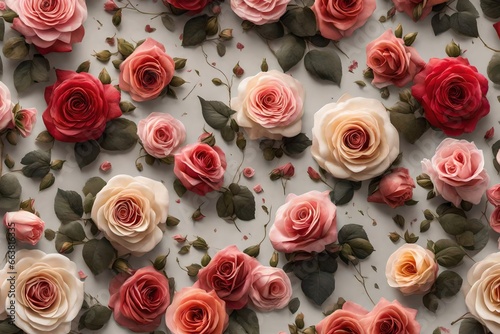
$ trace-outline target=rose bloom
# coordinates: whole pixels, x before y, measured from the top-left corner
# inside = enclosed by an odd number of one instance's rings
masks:
[[[72,44],[81,42],[85,34],[83,24],[87,17],[87,9],[85,0],[46,1],[36,0],[5,0],[7,6],[19,15],[13,21],[12,28],[17,31],[25,37],[27,43],[34,44],[40,54],[46,54],[50,52],[68,52],[72,51]]]
[[[489,224],[490,226],[495,232],[500,233],[500,206],[497,206],[491,214],[489,220]]]
[[[15,233],[15,237],[17,241],[33,245],[36,245],[40,240],[44,230],[45,225],[44,221],[34,214],[27,211],[22,210],[15,212],[6,212],[3,218],[3,224],[8,228],[10,233],[14,228]]]
[[[161,320],[170,302],[169,282],[165,275],[155,270],[151,265],[138,270],[131,276],[124,273],[120,273],[112,279],[109,286],[110,298],[108,306],[113,310],[114,319],[118,324],[135,332],[148,332],[153,331],[161,324]]]
[[[14,118],[12,110],[13,108],[13,104],[11,100],[11,94],[9,89],[4,83],[0,81],[0,132],[6,129],[14,128]]]
[[[424,7],[422,9],[422,14],[419,20],[423,20],[432,10],[432,7],[447,1],[448,0],[430,0],[426,1],[422,0],[392,0],[397,11],[404,12],[416,22],[413,12],[414,8],[421,4],[424,4]]]
[[[477,148],[473,142],[472,143],[465,140],[458,140],[450,138],[445,138],[437,148],[435,153],[431,160],[425,159],[422,162],[422,168],[423,172],[429,175],[434,186],[434,190],[446,200],[451,202],[458,208],[462,200],[464,200],[473,204],[478,204],[481,200],[482,196],[488,187],[489,177],[484,167],[484,161],[483,152]]]
[[[252,282],[249,295],[251,301],[255,308],[260,311],[270,311],[283,308],[287,306],[292,296],[292,288],[290,279],[282,269],[259,265],[255,267],[251,274]]]
[[[390,28],[378,38],[366,45],[367,66],[372,69],[374,76],[371,84],[378,88],[382,88],[392,84],[398,87],[402,87],[413,80],[414,76],[424,68],[425,62],[413,47],[406,46],[402,38],[397,38]]]
[[[245,78],[238,87],[238,96],[232,99],[231,107],[236,111],[234,118],[240,127],[243,127],[250,139],[257,139],[262,137],[279,140],[283,137],[292,137],[300,134],[302,123],[303,107],[305,92],[301,83],[290,75],[275,70],[271,70],[267,72],[261,72],[254,76]]]
[[[183,147],[181,151],[175,154],[174,174],[178,178],[185,188],[201,196],[203,196],[209,192],[220,189],[223,184],[225,171],[227,164],[224,152],[217,146],[212,147],[203,143],[195,143]]]
[[[147,38],[141,45],[134,50],[134,52],[123,61],[120,66],[119,86],[121,90],[128,92],[133,100],[140,102],[154,99],[159,96],[166,86],[169,84],[173,77],[175,66],[173,58],[166,54],[164,45],[151,38]]]
[[[326,245],[333,243],[337,240],[337,224],[336,207],[331,201],[328,191],[321,192],[317,191],[311,191],[301,195],[290,194],[287,196],[285,204],[278,208],[276,213],[274,222],[269,232],[269,237],[274,249],[281,252],[290,253],[299,251],[310,252],[320,252],[324,250]]]
[[[22,137],[26,138],[30,135],[36,123],[37,111],[35,108],[25,108],[27,109],[22,109],[18,111],[15,115],[15,125],[17,130],[18,130]]]
[[[318,334],[336,334],[340,333],[363,334],[367,334],[367,333],[361,323],[361,319],[369,313],[364,308],[357,304],[349,301],[348,301],[343,304],[342,309],[335,311],[319,322],[315,327]]]
[[[45,88],[45,100],[48,105],[42,116],[43,120],[48,132],[57,140],[65,142],[81,142],[98,139],[104,131],[107,121],[120,117],[122,113],[119,106],[120,98],[120,92],[110,84],[103,85],[97,78],[85,72],[78,73],[64,70],[56,70],[57,80],[53,85]]]
[[[456,136],[474,131],[479,120],[490,112],[490,105],[486,96],[488,89],[488,81],[475,67],[470,65],[467,59],[460,57],[452,57],[443,59],[431,58],[423,70],[415,76],[412,94],[422,106],[424,112],[424,116],[432,126],[441,129],[447,136]]]
[[[255,170],[253,168],[249,167],[245,167],[243,170],[243,175],[247,178],[252,178],[254,176],[255,172]]]
[[[474,264],[468,272],[467,277],[463,284],[463,291],[465,295],[465,302],[469,311],[475,318],[483,323],[491,332],[496,333],[500,332],[500,297],[498,293],[498,287],[500,284],[500,252],[487,255],[483,260]]]
[[[168,214],[169,202],[169,196],[167,188],[160,182],[141,176],[135,177],[124,175],[117,175],[111,178],[108,182],[96,196],[91,213],[91,218],[117,251],[119,255],[130,253],[135,256],[140,256],[152,250],[162,239]]]
[[[323,37],[333,40],[339,40],[345,37],[351,36],[355,30],[363,26],[375,10],[376,4],[376,0],[354,0],[350,1],[340,0],[316,0],[311,8],[315,15],[319,31]]]
[[[150,155],[156,158],[162,159],[175,152],[176,149],[184,142],[186,135],[186,131],[184,125],[178,120],[169,114],[156,112],[152,112],[147,118],[140,120],[137,126],[137,133],[143,145],[145,151]]]
[[[5,319],[15,311],[15,325],[25,332],[32,334],[65,334],[70,332],[73,319],[78,315],[84,300],[84,283],[80,281],[76,264],[64,256],[56,253],[47,254],[39,250],[21,250],[15,253],[15,269],[10,268],[11,264],[7,263],[0,273],[0,301],[0,319]],[[10,297],[9,292],[13,283],[15,287],[15,297]],[[15,271],[15,280],[10,279],[12,275]]]
[[[417,310],[405,307],[396,300],[390,302],[382,297],[379,302],[375,306],[368,314],[360,319],[367,333],[380,334],[399,334],[403,333],[410,334],[420,334],[421,327],[416,318]]]
[[[500,184],[497,184],[487,189],[486,194],[487,198],[490,203],[496,207],[496,206],[500,206]]]
[[[428,292],[434,283],[439,269],[433,252],[416,244],[405,244],[389,256],[386,266],[386,276],[389,286],[399,289],[403,294],[408,295]]]
[[[261,1],[259,0],[230,0],[232,11],[243,20],[247,20],[257,25],[263,25],[268,23],[277,22],[286,11],[287,6],[290,0]]]
[[[213,258],[206,267],[201,269],[198,273],[198,280],[193,286],[208,291],[214,290],[219,297],[225,301],[227,309],[240,309],[246,306],[249,299],[249,295],[253,280],[251,273],[260,264],[257,260],[238,250],[236,246],[232,245],[219,251]]]
[[[164,5],[166,6],[171,5],[176,8],[189,11],[198,12],[205,8],[208,4],[212,2],[214,0],[197,0],[193,1],[175,0],[163,0]]]
[[[378,100],[361,97],[353,97],[345,94],[335,103],[330,103],[321,108],[314,116],[314,125],[312,131],[313,136],[311,152],[318,165],[337,178],[358,181],[366,180],[382,174],[389,167],[399,154],[399,134],[390,121],[389,116],[383,104]]]
[[[393,208],[405,205],[405,202],[412,199],[413,195],[413,188],[416,188],[415,183],[409,173],[408,169],[400,167],[394,169],[388,174],[383,176],[376,191],[368,196],[367,202],[384,203]]]
[[[225,306],[225,302],[219,298],[214,290],[207,292],[205,290],[193,287],[186,287],[175,293],[173,301],[166,313],[166,324],[169,330],[174,334],[222,334],[227,326],[229,319]]]

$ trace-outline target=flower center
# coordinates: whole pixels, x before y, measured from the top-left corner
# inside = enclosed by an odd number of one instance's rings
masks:
[[[57,296],[55,287],[53,282],[43,277],[34,277],[26,283],[26,298],[29,302],[32,309],[41,311],[45,309],[50,308]]]
[[[365,150],[367,147],[370,139],[368,134],[364,130],[360,128],[356,128],[354,129],[350,129],[345,132],[342,138],[344,145],[352,150],[361,151]]]
[[[124,226],[131,227],[139,225],[142,220],[142,212],[140,207],[133,198],[124,198],[117,201],[115,210],[114,215],[115,221],[119,222],[120,225]]]

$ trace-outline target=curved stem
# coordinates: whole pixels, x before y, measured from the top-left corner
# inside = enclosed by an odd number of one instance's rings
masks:
[[[361,270],[361,265],[359,262],[359,270],[353,263],[353,266],[355,269],[359,276],[359,279],[358,276],[354,275],[355,277],[362,285],[366,294],[373,305],[376,305],[369,293],[366,286],[365,277],[362,275]]]
[[[205,62],[212,68],[216,70],[220,73],[222,74],[225,79],[226,83],[227,88],[228,86],[228,91],[229,105],[230,107],[231,97],[231,88],[232,80],[230,81],[224,72],[212,64],[208,61],[208,56],[206,52],[204,50],[203,45],[201,45],[201,49],[205,59]]]
[[[471,314],[468,312],[464,314],[460,317],[454,321],[449,324],[452,325],[453,325],[460,321],[465,319],[467,315]]]
[[[168,12],[164,12],[156,13],[145,12],[140,10],[135,6],[132,4],[130,0],[127,0],[127,4],[128,3],[125,7],[122,7],[122,9],[127,9],[134,10],[142,14],[149,15],[155,15],[155,17],[158,16],[165,14],[168,14]],[[129,6],[130,4],[131,8],[127,6]]]
[[[495,49],[491,47],[484,41],[480,35],[478,35],[478,37],[485,47],[492,51],[496,52],[500,52],[500,50],[496,49]]]
[[[0,177],[2,176],[3,162],[3,154],[4,144],[2,140],[0,138]]]
[[[271,218],[272,207],[270,207],[269,212],[269,217],[267,222],[264,226],[264,235],[262,239],[259,243],[259,247],[262,244],[265,239],[267,235],[267,227],[270,222]]]

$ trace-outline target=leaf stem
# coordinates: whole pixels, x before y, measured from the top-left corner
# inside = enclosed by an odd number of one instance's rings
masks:
[[[205,62],[212,68],[218,71],[218,72],[222,74],[226,81],[226,87],[228,88],[228,92],[229,106],[230,108],[231,100],[231,90],[232,80],[230,81],[225,73],[221,70],[212,64],[208,61],[208,56],[206,52],[204,50],[203,45],[201,45],[201,49],[205,59]]]
[[[164,14],[168,14],[168,12],[164,12],[156,13],[145,12],[140,10],[135,6],[132,4],[130,0],[127,0],[127,5],[121,8],[123,9],[127,9],[134,10],[142,14],[149,15],[153,15],[156,17]],[[131,8],[127,6],[129,6],[130,4]]]
[[[272,205],[269,209],[269,217],[267,222],[264,226],[264,235],[262,239],[259,243],[259,247],[262,244],[265,239],[267,235],[267,227],[270,222],[271,218],[272,210]]]
[[[460,321],[465,319],[467,315],[471,314],[468,312],[464,314],[460,317],[454,321],[449,324],[452,325],[453,325]]]
[[[354,276],[362,285],[366,294],[373,305],[376,305],[369,293],[366,286],[365,277],[362,275],[361,270],[361,263],[359,263],[359,270],[353,263],[353,266],[358,274],[359,275],[359,279],[355,274]]]
[[[479,40],[481,41],[486,48],[492,51],[496,52],[500,52],[500,50],[496,49],[495,49],[491,47],[484,41],[480,35],[478,35]]]

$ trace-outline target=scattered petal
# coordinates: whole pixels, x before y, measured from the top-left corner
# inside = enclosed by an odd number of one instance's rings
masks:
[[[259,184],[258,184],[254,186],[253,189],[255,193],[261,193],[263,190],[262,186]]]

